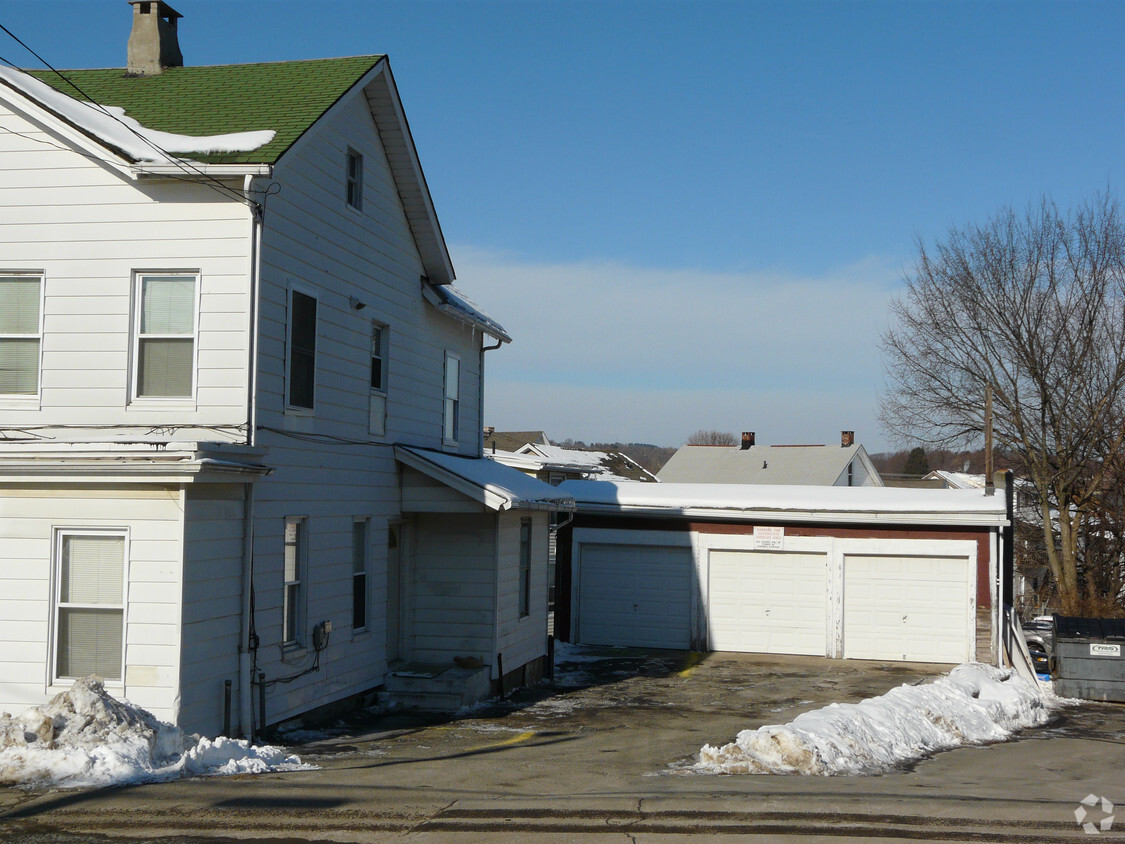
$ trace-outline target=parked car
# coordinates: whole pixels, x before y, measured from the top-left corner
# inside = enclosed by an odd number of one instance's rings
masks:
[[[1025,640],[1030,647],[1036,644],[1049,655],[1054,653],[1054,624],[1052,616],[1039,616],[1031,620],[1023,623],[1022,627]]]
[[[1051,675],[1052,671],[1054,659],[1048,653],[1040,643],[1028,641],[1028,647],[1035,672],[1041,675]]]

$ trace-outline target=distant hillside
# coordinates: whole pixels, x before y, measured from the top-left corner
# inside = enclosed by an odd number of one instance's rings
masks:
[[[971,451],[952,451],[940,449],[925,452],[926,459],[931,470],[940,470],[983,474],[985,466],[984,448]],[[882,476],[905,476],[905,469],[910,453],[910,448],[895,452],[883,452],[870,455],[872,462]],[[995,456],[996,471],[1000,471],[1010,468],[1015,468],[1014,464],[998,451]]]

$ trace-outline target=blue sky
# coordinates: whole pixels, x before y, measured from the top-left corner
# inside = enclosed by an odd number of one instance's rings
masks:
[[[832,442],[848,428],[873,452],[890,446],[875,420],[882,374],[877,338],[886,323],[886,305],[911,263],[917,236],[930,241],[957,225],[1048,194],[1064,207],[1118,182],[1122,154],[1125,4],[1081,2],[670,2],[666,0],[495,2],[324,2],[179,0],[182,50],[188,65],[388,53],[463,290],[514,334],[515,343],[488,356],[486,423],[502,428],[543,429],[556,438],[631,440],[676,445],[695,429],[755,430],[761,443]],[[59,68],[123,65],[131,9],[124,0],[0,0],[0,21]],[[23,67],[39,65],[0,33],[0,57]]]

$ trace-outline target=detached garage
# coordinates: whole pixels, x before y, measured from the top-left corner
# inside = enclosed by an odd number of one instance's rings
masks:
[[[571,642],[762,653],[818,655],[841,658],[956,663],[974,659],[995,663],[998,600],[1008,519],[1003,492],[987,497],[981,490],[937,490],[624,483],[570,480],[560,488],[574,497],[579,508],[572,522],[560,530],[555,628],[558,637]]]

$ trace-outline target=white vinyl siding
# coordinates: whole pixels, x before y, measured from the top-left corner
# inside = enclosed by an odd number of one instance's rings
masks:
[[[134,398],[191,398],[194,390],[196,305],[198,276],[183,274],[158,274],[138,273],[136,277],[136,332],[134,380]]]
[[[72,679],[94,674],[112,681],[122,679],[125,614],[126,535],[122,533],[82,533],[59,531],[57,538],[55,637],[55,678]]]
[[[135,179],[60,145],[59,136],[0,103],[0,135],[3,139],[4,169],[0,196],[2,275],[35,274],[42,276],[39,397],[0,395],[0,425],[27,425],[27,407],[35,407],[41,434],[62,441],[136,441],[161,426],[161,440],[242,440],[247,419],[252,216],[246,205],[216,187],[177,180]],[[179,406],[171,429],[165,401],[134,402],[135,291],[130,286],[137,269],[198,269],[199,279],[193,401]]]
[[[456,444],[458,440],[458,433],[460,417],[460,360],[457,356],[447,352],[445,357],[444,376],[443,441],[448,444]]]
[[[0,275],[0,396],[24,397],[37,395],[39,388],[41,328],[42,277],[37,275]]]

